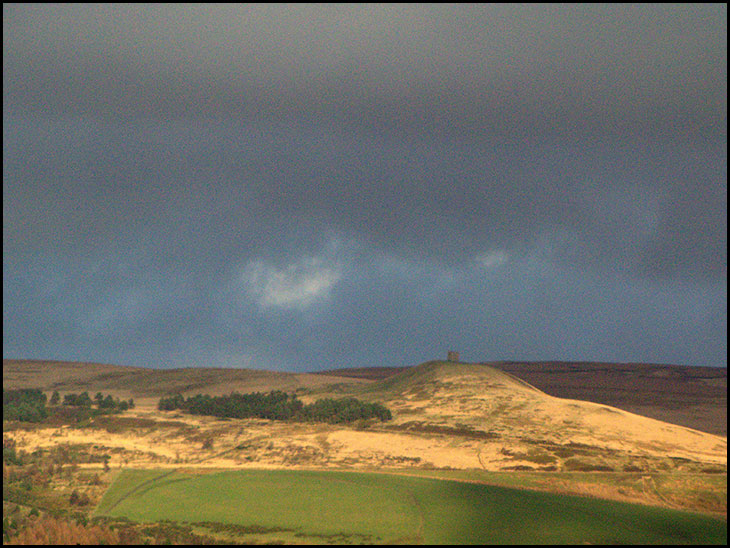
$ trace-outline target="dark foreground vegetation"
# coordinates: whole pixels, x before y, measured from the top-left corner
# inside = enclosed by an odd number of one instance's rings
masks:
[[[117,545],[166,544],[207,545],[222,542],[209,535],[195,533],[191,525],[172,523],[137,524],[128,521],[93,517],[92,513],[109,485],[114,473],[108,465],[110,456],[105,447],[88,444],[60,444],[54,447],[35,450],[31,453],[16,449],[13,439],[3,436],[3,544],[24,545]]]
[[[288,394],[282,391],[272,391],[268,393],[259,392],[246,394],[233,393],[227,396],[198,395],[185,399],[180,395],[161,399],[158,404],[158,410],[174,410],[179,409],[195,415],[209,415],[224,418],[256,418],[302,422],[323,422],[332,424],[349,423],[359,420],[377,419],[384,422],[393,418],[391,412],[381,404],[360,401],[352,397],[338,399],[326,398],[306,405],[293,394]]]

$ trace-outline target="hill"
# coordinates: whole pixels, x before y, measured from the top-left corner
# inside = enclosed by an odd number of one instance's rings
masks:
[[[77,426],[4,424],[4,435],[28,454],[60,446],[77,448],[88,453],[88,463],[110,458],[110,465],[137,468],[300,468],[407,471],[411,473],[461,473],[468,479],[504,482],[513,475],[489,476],[507,471],[547,474],[531,481],[531,487],[678,507],[725,511],[727,438],[642,416],[606,404],[555,397],[516,376],[487,364],[430,361],[379,380],[338,376],[224,369],[156,370],[75,364],[40,363],[4,361],[4,387],[29,387],[110,392],[121,397],[131,393],[138,406],[121,416],[101,416]],[[252,419],[225,420],[157,409],[155,396],[178,392],[215,394],[275,389],[296,390],[302,400],[348,396],[383,404],[393,412],[392,422],[368,421],[347,425]],[[595,477],[580,474],[595,472],[614,474]],[[60,379],[59,371],[70,376]]]
[[[339,383],[356,384],[363,381],[329,375],[318,375],[306,373],[294,373],[247,369],[209,368],[152,369],[146,368],[93,363],[3,359],[3,385],[5,389],[28,388],[39,388],[48,392],[56,390],[61,394],[80,391],[111,393],[118,397],[150,400],[179,393],[186,396],[204,393],[215,395],[228,394],[233,391],[244,392],[279,390],[288,391],[307,390]]]
[[[586,470],[647,468],[647,462],[726,464],[726,438],[663,422],[603,404],[552,396],[511,374],[490,365],[439,361],[426,362],[378,381],[329,375],[301,374],[239,369],[191,369],[155,370],[104,365],[4,360],[4,386],[9,389],[21,383],[46,390],[108,392],[124,397],[133,396],[144,411],[155,416],[157,399],[160,395],[265,391],[275,389],[298,392],[305,401],[328,396],[352,396],[385,404],[394,413],[393,421],[367,431],[337,428],[313,444],[319,447],[306,462],[358,462],[371,465],[412,461],[438,467],[504,469]],[[308,440],[307,427],[268,425],[259,431],[297,445]],[[255,458],[266,461],[267,457],[262,452]],[[290,437],[300,436],[296,444]]]
[[[607,405],[667,422],[723,436],[727,436],[727,368],[696,367],[658,364],[578,362],[527,362],[499,361],[485,364],[516,376],[548,394],[556,397],[588,401]],[[410,367],[351,368],[327,371],[322,374],[359,379],[382,380],[410,369]]]
[[[634,452],[641,454],[716,463],[726,462],[726,440],[720,437],[638,415],[616,408],[596,403],[550,396],[515,376],[485,364],[471,364],[436,361],[422,364],[382,380],[358,388],[359,392],[385,401],[397,417],[393,425],[407,430],[428,427],[433,431],[480,432],[509,446],[511,453],[525,457],[520,465],[528,466],[530,461],[551,464],[558,462],[562,446],[600,448],[601,458],[571,463],[577,467],[596,468],[619,454]],[[490,469],[490,462],[504,461],[503,448],[494,443],[488,450],[484,449],[478,456],[482,465]]]

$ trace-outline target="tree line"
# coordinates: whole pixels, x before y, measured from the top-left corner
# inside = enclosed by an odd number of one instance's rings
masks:
[[[45,393],[39,389],[16,389],[12,390],[3,390],[3,420],[34,422],[41,422],[49,416],[49,410],[46,403],[56,407],[61,403],[59,393],[54,391],[49,401]],[[99,391],[92,400],[87,391],[80,394],[73,393],[64,395],[62,405],[71,407],[91,409],[94,404],[97,409],[93,411],[93,415],[122,412],[134,407],[134,399],[121,400],[110,395],[105,396]]]
[[[195,415],[208,415],[223,418],[257,418],[303,422],[349,423],[357,420],[377,419],[381,421],[392,420],[392,413],[384,406],[377,403],[364,402],[351,397],[337,399],[327,398],[306,405],[293,394],[288,394],[282,391],[275,390],[267,393],[259,392],[244,394],[234,392],[227,396],[196,395],[185,399],[181,394],[159,400],[158,410],[172,410],[179,409]]]

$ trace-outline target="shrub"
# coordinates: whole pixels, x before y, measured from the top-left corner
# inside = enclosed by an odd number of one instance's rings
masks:
[[[564,463],[564,468],[569,471],[575,471],[590,472],[595,471],[612,472],[613,468],[609,466],[605,465],[599,465],[590,463],[573,458],[569,458]]]
[[[18,456],[14,447],[3,447],[3,463],[5,464],[18,465],[22,465],[22,461],[19,456]]]
[[[10,539],[10,544],[63,545],[85,544],[89,545],[110,544],[120,544],[119,535],[114,531],[102,526],[87,526],[68,520],[47,516],[38,520]]]

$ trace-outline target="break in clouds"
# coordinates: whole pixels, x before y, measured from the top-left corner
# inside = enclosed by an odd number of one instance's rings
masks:
[[[158,367],[215,366],[302,370],[340,367],[414,364],[457,348],[467,360],[534,359],[666,362],[726,366],[726,6],[464,6],[4,5],[3,323],[5,357],[85,360]]]

